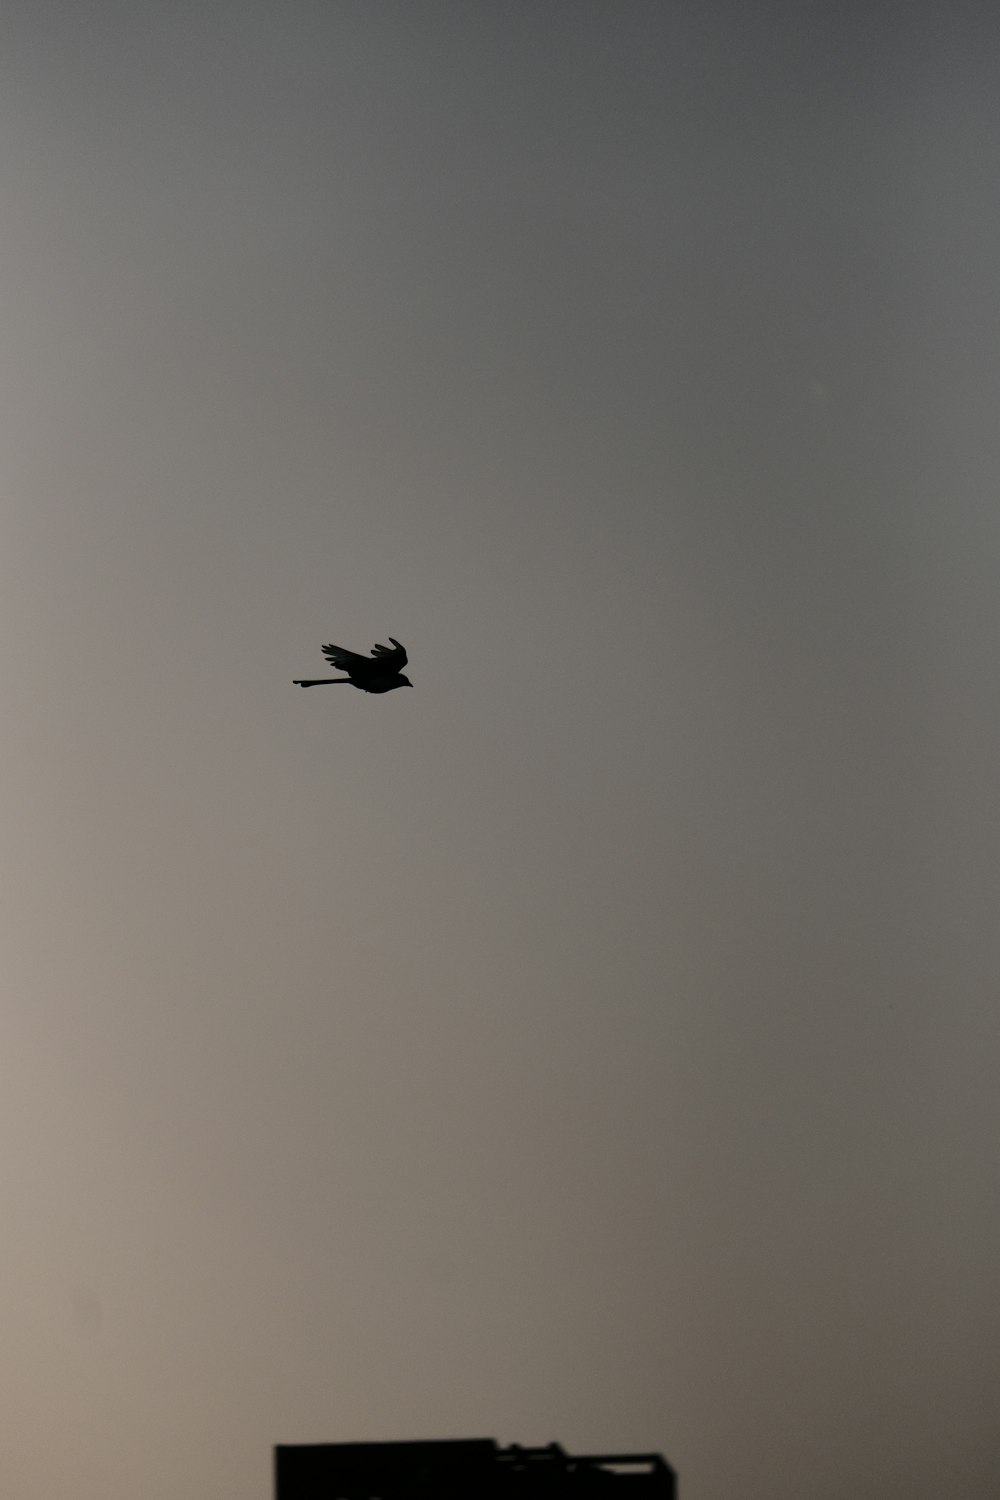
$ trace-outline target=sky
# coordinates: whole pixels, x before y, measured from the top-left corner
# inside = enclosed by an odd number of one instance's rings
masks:
[[[678,1468],[684,1500],[987,1500],[999,1478],[998,895],[1000,328],[998,25],[987,5],[746,3],[694,0],[7,0],[0,16],[0,781],[3,984],[0,1108],[0,1491],[11,1500],[267,1500],[274,1443],[486,1436],[584,1451],[659,1450]],[[292,678],[324,675],[323,642],[365,651],[391,633],[409,648],[413,692],[305,694]]]

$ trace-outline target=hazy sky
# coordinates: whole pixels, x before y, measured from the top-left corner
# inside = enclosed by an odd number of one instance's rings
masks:
[[[1000,352],[1000,29],[987,5],[746,4],[744,0],[6,0],[0,15],[0,289],[3,1034],[0,1095],[0,1492],[11,1500],[267,1500],[272,1443],[482,1435],[589,1450],[661,1448],[681,1472],[683,1500],[987,1500],[1000,1475],[1000,1195],[998,1191]],[[413,692],[304,694],[291,679],[324,674],[323,641],[364,650],[391,632],[409,647]]]

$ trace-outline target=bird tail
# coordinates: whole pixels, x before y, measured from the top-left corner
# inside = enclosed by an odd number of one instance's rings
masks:
[[[342,677],[333,679],[293,680],[294,684],[306,687],[317,685],[322,685],[340,683],[351,683],[350,677]]]

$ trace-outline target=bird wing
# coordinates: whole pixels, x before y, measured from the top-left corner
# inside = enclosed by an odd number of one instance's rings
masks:
[[[400,672],[407,664],[408,658],[405,648],[393,638],[388,638],[392,643],[392,648],[377,643],[373,648],[372,655],[378,660],[379,664],[396,673]]]
[[[370,658],[350,651],[333,644],[322,646],[323,654],[336,669],[351,673],[356,671],[360,667],[362,671],[373,664]]]

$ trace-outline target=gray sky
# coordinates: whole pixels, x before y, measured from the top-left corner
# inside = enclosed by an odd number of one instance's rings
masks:
[[[266,1500],[273,1442],[485,1435],[585,1449],[661,1448],[680,1469],[685,1500],[985,1500],[998,1474],[997,863],[1000,265],[998,28],[983,7],[442,0],[7,0],[0,22],[3,951],[1,1492],[15,1500]],[[322,641],[365,650],[391,632],[409,647],[414,691],[377,697],[301,693],[292,677],[323,675]]]

